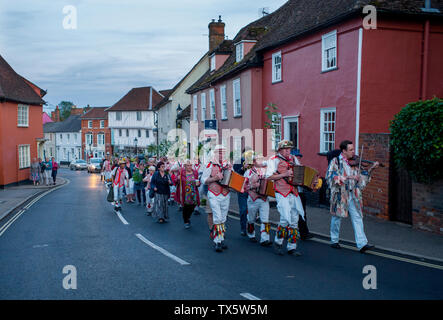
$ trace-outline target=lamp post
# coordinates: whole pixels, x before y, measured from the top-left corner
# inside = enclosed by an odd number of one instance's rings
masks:
[[[136,158],[138,155],[137,144],[138,140],[136,136],[134,139],[135,149]]]
[[[154,111],[153,110],[154,114],[154,124],[156,128],[155,127],[156,137],[156,151],[157,159],[159,159],[159,142],[158,138],[159,134],[158,129],[158,112]]]

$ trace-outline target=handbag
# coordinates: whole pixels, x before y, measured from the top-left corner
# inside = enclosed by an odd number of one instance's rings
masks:
[[[151,199],[155,197],[155,192],[153,188],[150,188],[149,190],[149,194],[148,195],[150,199],[151,197]]]
[[[109,202],[113,202],[114,200],[114,189],[112,185],[111,186],[107,196],[107,201]]]

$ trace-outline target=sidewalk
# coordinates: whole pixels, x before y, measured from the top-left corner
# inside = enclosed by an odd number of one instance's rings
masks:
[[[366,235],[370,244],[374,244],[376,248],[385,250],[396,253],[416,256],[424,258],[438,260],[443,262],[443,237],[439,235],[416,230],[409,225],[392,221],[386,221],[370,216],[364,216],[364,226]],[[307,205],[307,217],[308,227],[311,233],[315,235],[325,237],[329,240],[330,238],[329,232],[331,216],[328,209],[324,207],[316,207]],[[346,218],[342,220],[340,235],[340,240],[351,242],[355,245],[354,234],[350,218]],[[237,193],[231,193],[230,208],[230,212],[236,215],[239,214],[237,197]],[[270,207],[270,223],[277,225],[279,220],[279,215],[276,207]]]
[[[62,177],[57,177],[57,184],[48,186],[33,186],[33,184],[8,187],[4,189],[0,189],[0,220],[7,216],[8,214],[21,205],[32,198],[48,190],[65,184],[68,181]]]

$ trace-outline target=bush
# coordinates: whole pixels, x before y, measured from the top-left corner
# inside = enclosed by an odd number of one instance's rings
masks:
[[[442,154],[443,144],[443,99],[435,98],[431,100],[414,102],[407,105],[396,115],[390,125],[391,135],[391,146],[395,163],[397,167],[405,168],[416,182],[429,184],[437,180],[443,178]]]

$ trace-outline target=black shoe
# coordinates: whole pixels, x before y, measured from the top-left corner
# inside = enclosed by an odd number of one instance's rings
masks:
[[[221,243],[215,243],[215,247],[214,247],[216,252],[222,252],[222,247]]]
[[[223,240],[221,243],[222,250],[223,249],[225,249],[223,250],[228,249],[228,247]]]
[[[261,246],[265,246],[266,247],[272,245],[272,242],[267,240],[268,241],[264,241],[260,243]]]
[[[309,233],[307,235],[301,236],[301,240],[305,241],[313,238],[314,236],[313,234]]]
[[[290,251],[289,249],[287,253],[290,255],[294,254],[296,256],[301,256],[302,254],[294,249],[291,249]]]
[[[283,250],[283,246],[276,243],[274,243],[274,245],[275,253],[279,255],[284,255]]]
[[[366,252],[366,251],[374,248],[374,245],[372,245],[366,244],[365,246],[360,249],[360,253],[362,253]]]
[[[241,234],[241,236],[246,236],[247,235],[245,231],[243,231],[239,234]]]
[[[249,241],[255,243],[257,242],[257,240],[254,236],[253,238],[249,238]]]
[[[192,213],[195,215],[200,215],[200,211],[198,210],[196,210]]]
[[[340,249],[342,247],[338,244],[340,243],[334,243],[330,245],[331,247],[336,249]]]

